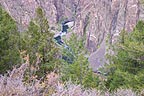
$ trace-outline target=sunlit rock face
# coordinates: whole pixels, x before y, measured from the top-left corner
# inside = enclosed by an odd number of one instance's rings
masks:
[[[139,2],[138,0],[0,0],[1,5],[2,5],[17,22],[19,26],[19,30],[21,31],[25,29],[28,25],[30,20],[35,17],[35,9],[39,6],[41,6],[45,12],[47,17],[48,18],[50,27],[51,27],[55,29],[58,29],[54,27],[60,22],[64,20],[74,20],[75,22],[74,29],[73,27],[73,32],[74,32],[81,36],[85,33],[87,34],[86,45],[87,49],[92,53],[89,58],[90,64],[93,66],[94,70],[100,65],[103,65],[104,59],[100,60],[99,59],[104,57],[105,51],[105,44],[104,39],[105,41],[109,34],[109,38],[110,36],[109,43],[111,43],[112,44],[116,39],[119,34],[120,31],[124,29],[125,30],[129,32],[133,30],[133,28],[136,24],[139,19],[143,19],[144,17],[143,13],[143,8]]]

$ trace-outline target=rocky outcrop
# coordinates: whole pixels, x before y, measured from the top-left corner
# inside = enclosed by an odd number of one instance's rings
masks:
[[[85,32],[87,35],[87,41],[86,45],[89,50],[92,54],[94,54],[95,51],[95,55],[90,55],[90,62],[92,65],[96,65],[95,62],[97,56],[97,52],[101,51],[104,52],[105,48],[105,44],[101,45],[104,39],[104,36],[106,39],[109,34],[110,38],[109,40],[111,44],[112,43],[113,43],[121,30],[125,30],[129,32],[133,30],[133,28],[136,24],[139,19],[143,19],[144,15],[143,14],[143,8],[140,4],[138,0],[1,0],[0,2],[1,4],[17,22],[19,26],[19,29],[22,30],[27,27],[28,24],[31,19],[35,17],[35,9],[39,6],[41,6],[44,10],[49,21],[50,27],[54,27],[58,24],[57,23],[67,19],[75,21],[75,25],[73,31],[73,32],[78,33],[81,37]],[[103,57],[105,53],[103,53],[100,57]],[[98,49],[98,46],[100,46],[100,49]]]

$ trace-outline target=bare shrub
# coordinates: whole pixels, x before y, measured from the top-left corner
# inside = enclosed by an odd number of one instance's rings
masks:
[[[0,95],[3,96],[41,96],[39,95],[42,88],[41,87],[39,84],[40,84],[38,80],[32,84],[25,84],[23,81],[24,71],[26,70],[27,64],[22,64],[21,67],[16,69],[15,67],[11,72],[10,72],[6,75],[3,76],[2,74],[0,77]]]
[[[130,89],[118,89],[117,91],[113,93],[113,96],[138,96],[138,94]]]
[[[68,83],[62,84],[58,83],[57,90],[56,88],[56,93],[52,94],[52,96],[101,96],[102,94],[102,92],[100,91],[95,90],[93,89],[94,90],[90,89],[92,90],[88,89],[87,90],[82,87],[79,85],[72,84],[71,82],[66,82]]]

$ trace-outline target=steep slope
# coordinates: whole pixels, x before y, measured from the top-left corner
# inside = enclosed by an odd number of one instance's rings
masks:
[[[110,38],[110,40],[109,38],[110,43],[114,42],[120,31],[124,29],[129,32],[131,31],[136,24],[139,19],[143,19],[144,15],[143,14],[143,8],[140,4],[138,0],[1,0],[0,2],[1,4],[17,22],[19,26],[19,28],[20,32],[21,31],[28,27],[27,26],[30,20],[31,19],[35,17],[35,11],[36,7],[41,6],[44,10],[49,21],[50,25],[51,28],[55,29],[57,23],[67,19],[70,20],[74,20],[75,22],[75,26],[73,30],[73,31],[81,36],[85,33],[87,34],[87,41],[86,46],[92,54],[89,59],[90,63],[93,65],[98,65],[94,64],[100,60],[96,57],[103,57],[105,53],[105,44],[100,45],[103,41],[105,36],[106,39],[109,34]],[[104,52],[103,56],[98,56],[97,51],[99,51],[99,53]],[[98,49],[98,46],[100,46],[100,49]],[[98,64],[99,66],[102,63]],[[95,52],[95,56],[94,54],[93,52]]]

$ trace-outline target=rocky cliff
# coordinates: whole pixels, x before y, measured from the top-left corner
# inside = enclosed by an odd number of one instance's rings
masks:
[[[117,37],[120,31],[124,29],[129,32],[131,31],[136,24],[139,19],[143,19],[143,8],[138,0],[0,0],[1,5],[2,5],[17,22],[19,26],[19,31],[23,30],[28,27],[27,26],[30,20],[35,17],[35,9],[39,6],[41,6],[44,10],[49,21],[50,26],[54,29],[57,24],[57,23],[62,21],[65,20],[73,20],[75,21],[75,25],[73,29],[73,32],[78,33],[81,37],[85,32],[87,35],[87,41],[86,45],[89,50],[92,54],[90,56],[89,60],[91,64],[91,65],[95,67],[93,70],[97,70],[95,68],[101,64],[102,63],[98,62],[104,56],[105,52],[105,40],[104,38],[108,35],[110,36],[110,40],[109,38],[110,43],[114,42],[115,38]],[[100,46],[100,48],[99,49],[96,47]],[[100,64],[97,65],[96,63],[100,63]]]

